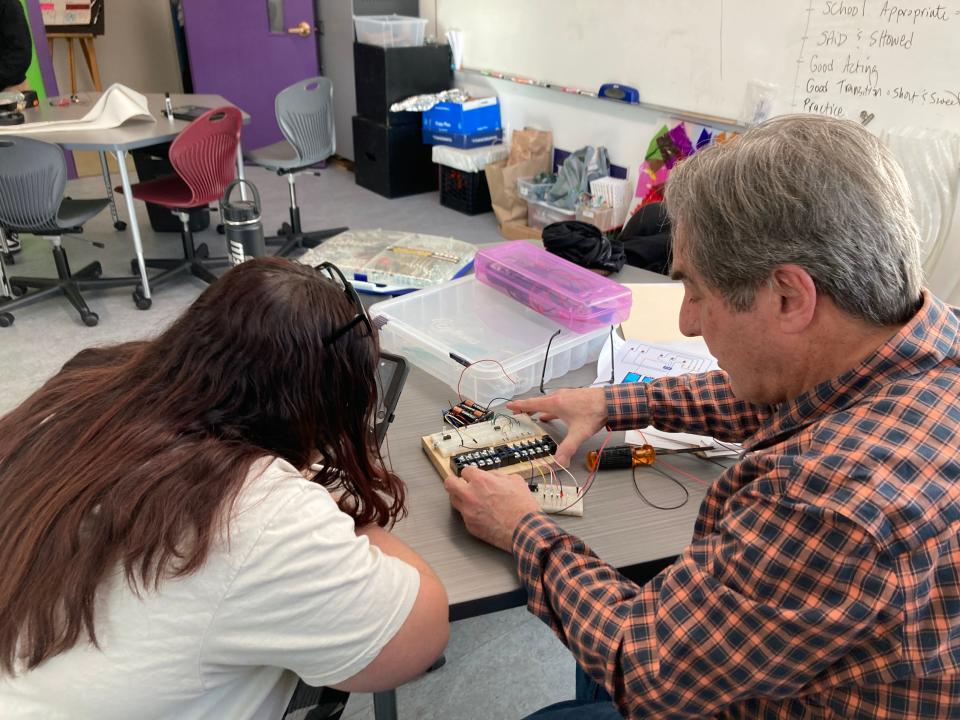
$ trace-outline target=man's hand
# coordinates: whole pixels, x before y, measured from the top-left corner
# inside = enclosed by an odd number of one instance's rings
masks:
[[[567,426],[568,430],[565,438],[559,445],[554,457],[560,465],[569,466],[571,459],[581,444],[605,426],[608,420],[605,394],[603,388],[581,388],[577,389],[560,389],[544,396],[511,401],[505,406],[512,411],[531,414],[539,413],[539,419],[546,421],[560,418]]]
[[[445,479],[444,485],[450,496],[453,507],[460,512],[470,533],[488,543],[508,552],[512,552],[512,535],[521,519],[530,512],[540,512],[540,506],[528,488],[527,481],[518,475],[505,475],[467,466],[460,477],[451,475]]]

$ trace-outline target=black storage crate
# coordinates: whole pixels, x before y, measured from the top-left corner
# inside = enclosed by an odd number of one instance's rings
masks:
[[[450,49],[447,45],[435,45],[389,48],[359,43],[354,43],[354,54],[357,115],[389,126],[410,124],[419,126],[421,122],[421,112],[390,112],[389,107],[394,103],[415,95],[440,92],[451,87],[453,80]]]
[[[420,126],[416,125],[389,126],[358,116],[353,116],[353,131],[355,162],[355,180],[357,184],[388,198],[393,198],[437,190],[437,172],[432,160],[432,147],[422,143]]]
[[[475,215],[492,211],[491,200],[485,172],[467,172],[440,164],[440,201],[442,205],[468,215]]]

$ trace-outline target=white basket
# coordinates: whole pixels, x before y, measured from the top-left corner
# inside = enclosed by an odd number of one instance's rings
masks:
[[[394,14],[388,15],[354,16],[355,28],[358,42],[365,44],[376,45],[384,47],[400,47],[423,46],[425,31],[428,20],[424,18],[408,17]]]
[[[595,196],[602,198],[605,204],[614,208],[619,208],[630,204],[630,186],[627,180],[618,178],[608,177],[602,177],[590,182],[590,193]]]

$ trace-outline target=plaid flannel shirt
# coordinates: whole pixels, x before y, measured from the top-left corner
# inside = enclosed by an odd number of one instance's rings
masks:
[[[744,443],[745,454],[711,486],[701,506],[692,541],[672,565],[642,587],[629,582],[542,514],[528,514],[514,533],[513,548],[520,575],[527,588],[529,609],[550,625],[588,673],[611,692],[620,711],[630,718],[960,718],[960,316],[960,312],[925,293],[922,308],[897,336],[855,368],[780,406],[760,408],[735,400],[723,371],[619,386],[607,389],[608,410],[614,430],[653,425],[667,431],[686,430]]]

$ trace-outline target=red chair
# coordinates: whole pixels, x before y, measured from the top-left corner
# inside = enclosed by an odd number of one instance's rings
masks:
[[[133,198],[166,207],[180,218],[184,259],[166,259],[150,258],[145,260],[147,267],[162,270],[160,274],[150,278],[151,287],[160,285],[184,270],[210,284],[217,278],[208,268],[229,264],[227,258],[211,258],[205,242],[195,247],[187,210],[206,206],[220,199],[226,187],[235,177],[242,116],[240,111],[232,106],[209,110],[189,124],[176,138],[169,148],[169,160],[176,174],[136,184],[131,187]],[[130,265],[138,272],[136,259]],[[142,288],[138,287],[135,296],[142,293]]]

